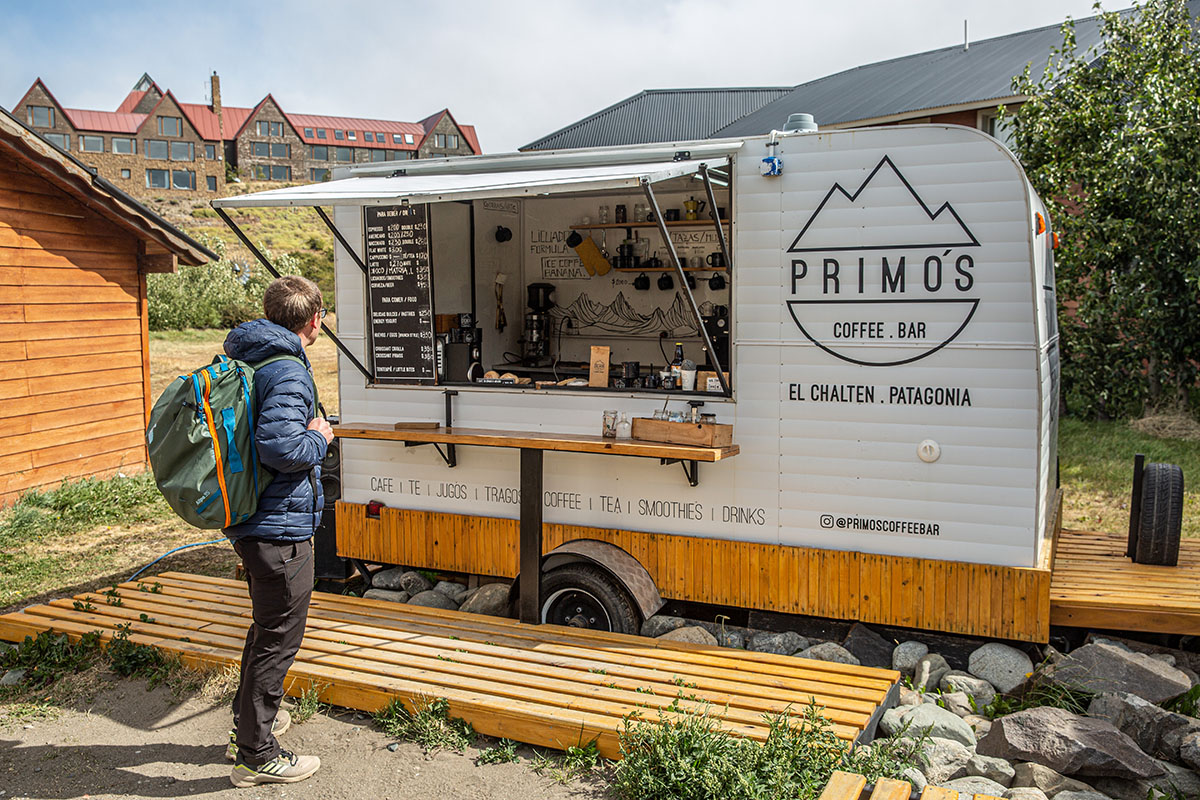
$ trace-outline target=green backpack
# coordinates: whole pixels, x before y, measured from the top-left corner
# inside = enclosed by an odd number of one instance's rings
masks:
[[[211,364],[174,380],[154,404],[146,434],[149,458],[157,486],[171,508],[187,522],[201,529],[225,528],[245,521],[256,512],[260,495],[274,475],[259,463],[255,441],[256,412],[253,378],[256,369],[280,360],[303,361],[295,356],[279,355],[252,365],[219,354]]]

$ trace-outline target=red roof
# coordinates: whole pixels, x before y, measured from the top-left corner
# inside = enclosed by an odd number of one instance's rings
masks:
[[[77,109],[63,108],[62,110],[76,130],[87,131],[135,134],[148,116],[145,114],[139,114]]]
[[[203,139],[217,141],[222,139],[216,113],[206,104],[178,103],[180,108]],[[231,140],[243,125],[252,112],[251,108],[223,106],[222,111],[224,126],[225,138]]]
[[[290,114],[285,112],[285,116],[306,144],[349,146],[382,149],[416,150],[425,136],[425,129],[419,124],[393,121],[305,114]],[[334,130],[351,131],[355,133],[355,139],[334,139]],[[385,134],[385,142],[374,141],[376,132]],[[316,137],[316,129],[326,129],[325,139]],[[413,140],[410,144],[402,138],[406,134],[411,135]],[[314,135],[310,137],[305,135],[305,128],[313,130]],[[393,141],[392,135],[401,135],[401,143]],[[367,140],[364,133],[372,133],[372,140]]]
[[[478,155],[482,153],[474,125],[459,125],[459,128],[471,149],[474,154]]]
[[[131,113],[147,92],[134,90],[130,92],[118,108],[116,112],[123,113]]]

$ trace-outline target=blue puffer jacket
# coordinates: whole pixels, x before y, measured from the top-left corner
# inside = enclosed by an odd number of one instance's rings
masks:
[[[320,478],[320,466],[328,445],[321,433],[305,428],[314,417],[315,388],[304,349],[298,335],[265,319],[258,319],[240,325],[228,334],[224,346],[226,355],[253,365],[279,354],[296,356],[304,362],[304,366],[292,360],[280,360],[255,371],[254,377],[257,414],[256,444],[260,462],[276,475],[260,496],[258,511],[244,523],[224,529],[226,536],[234,540],[247,537],[283,541],[303,541],[312,537],[321,517],[323,500]]]

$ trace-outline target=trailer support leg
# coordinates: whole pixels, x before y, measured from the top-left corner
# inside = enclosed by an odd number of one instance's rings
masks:
[[[543,450],[522,448],[520,452],[520,525],[519,558],[520,562],[519,609],[519,618],[522,623],[537,624],[541,622],[541,598],[540,594],[543,514],[542,503],[543,469]]]

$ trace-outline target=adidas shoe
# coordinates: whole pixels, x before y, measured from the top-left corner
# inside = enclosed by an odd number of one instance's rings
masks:
[[[296,755],[285,750],[281,750],[278,756],[264,764],[254,767],[240,761],[235,764],[230,775],[231,784],[238,788],[245,788],[268,783],[295,783],[311,777],[320,767],[320,759],[315,756],[304,756]]]
[[[272,725],[271,734],[277,737],[287,731],[291,723],[291,718],[290,714],[286,709],[280,708]],[[229,734],[229,741],[225,755],[226,759],[231,762],[236,762],[238,750],[236,739],[236,729],[230,729]]]

